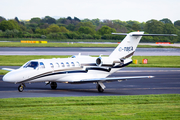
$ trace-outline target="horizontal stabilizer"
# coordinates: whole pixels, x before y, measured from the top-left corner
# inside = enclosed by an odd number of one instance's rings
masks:
[[[127,35],[129,33],[113,33],[111,34],[118,35]]]
[[[136,34],[132,33],[134,34],[130,34],[128,35],[134,36],[178,36],[175,34],[140,34],[134,33]],[[113,33],[111,34],[118,35],[127,35],[129,34],[127,33]]]
[[[132,36],[178,36],[175,34],[132,34]]]
[[[2,70],[11,71],[16,69],[6,68],[2,68]]]

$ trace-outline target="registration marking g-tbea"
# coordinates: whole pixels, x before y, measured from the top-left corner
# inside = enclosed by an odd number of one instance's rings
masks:
[[[120,53],[122,51],[127,51],[128,52],[133,51],[133,46],[129,46],[131,47],[120,47],[119,49]]]

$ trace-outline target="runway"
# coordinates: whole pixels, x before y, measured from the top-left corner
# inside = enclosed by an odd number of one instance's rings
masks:
[[[98,93],[96,87],[96,85],[92,83],[84,84],[68,84],[58,83],[58,86],[56,90],[51,90],[50,86],[49,85],[45,86],[45,83],[38,83],[26,84],[26,87],[23,92],[18,92],[17,88],[20,84],[16,84],[6,83],[2,81],[2,74],[0,77],[0,98],[6,98],[33,97],[55,97],[76,96],[103,96],[124,95],[136,95],[157,94],[180,94],[180,68],[139,68],[127,67],[111,75],[110,77],[135,76],[155,76],[155,78],[149,79],[137,79],[118,82],[105,83],[106,88],[104,92],[105,93]]]
[[[37,48],[39,47],[0,47],[0,55],[76,55],[80,53],[83,55],[99,55],[101,54],[106,55],[110,55],[111,53],[115,48],[60,48],[44,47],[46,48],[41,47]],[[139,56],[180,56],[180,49],[178,48],[137,48],[134,54],[134,55]]]

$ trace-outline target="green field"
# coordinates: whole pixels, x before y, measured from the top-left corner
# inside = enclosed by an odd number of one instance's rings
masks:
[[[140,120],[141,119],[149,120],[151,119],[155,120],[159,119],[172,120],[176,120],[180,119],[180,94],[171,94],[167,95],[165,94],[163,95],[152,95],[118,96],[98,96],[90,97],[62,97],[40,98],[16,98],[0,99],[0,119],[45,119],[49,120],[50,119],[60,119],[65,120],[63,119],[71,120],[69,119],[78,120],[95,120],[128,119],[134,120],[136,119]]]
[[[118,44],[92,44],[88,43],[90,44],[86,43],[74,43],[72,44],[71,42],[63,43],[51,43],[53,42],[45,44],[28,43],[12,42],[0,42],[0,47],[113,47],[113,48],[117,47]],[[145,45],[138,45],[138,47],[145,48],[180,48],[180,47],[168,46],[161,46]]]
[[[127,66],[130,67],[163,67],[176,68],[180,68],[180,56],[133,56],[132,58],[133,60],[136,59],[138,60],[138,64],[133,64],[133,63]],[[28,61],[34,59],[38,59],[45,58],[43,59],[52,58],[66,58],[71,56],[55,56],[47,55],[49,56],[37,55],[21,56],[22,55],[17,56],[19,55],[11,56],[13,55],[6,55],[4,56],[0,56],[0,66],[21,66]],[[142,59],[148,59],[148,64],[142,64]],[[0,75],[4,75],[8,71],[0,70]]]

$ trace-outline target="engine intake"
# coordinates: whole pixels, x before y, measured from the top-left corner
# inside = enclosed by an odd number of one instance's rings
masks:
[[[121,63],[121,61],[119,60],[115,60],[111,58],[107,57],[98,57],[96,60],[96,65],[99,66],[106,66],[111,67],[115,65],[115,63]]]

